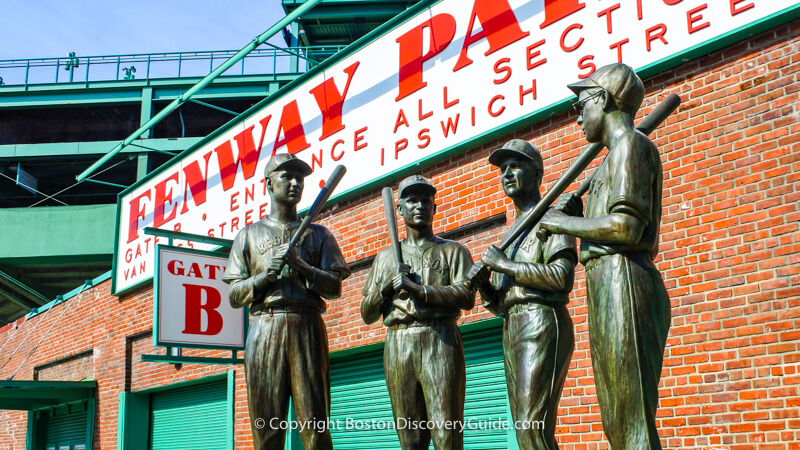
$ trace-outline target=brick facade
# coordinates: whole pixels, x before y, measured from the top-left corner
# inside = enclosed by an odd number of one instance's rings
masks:
[[[665,168],[660,254],[656,262],[666,281],[672,301],[672,320],[660,386],[659,430],[664,448],[745,449],[800,449],[800,210],[800,21],[794,21],[646,80],[645,114],[668,93],[680,93],[684,103],[654,135]],[[123,390],[141,390],[228,371],[231,367],[140,362],[140,354],[164,354],[164,348],[152,348],[152,290],[148,288],[120,298],[109,295],[110,282],[105,282],[40,315],[0,329],[0,344],[19,329],[0,355],[0,379],[8,378],[61,314],[59,323],[14,376],[19,380],[79,380],[90,376],[99,383],[94,445],[100,449],[117,448],[117,397]],[[546,191],[586,144],[572,114],[563,113],[422,170],[440,189],[434,227],[438,233],[456,232],[480,219],[500,218],[456,237],[467,245],[476,259],[490,245],[499,243],[504,221],[513,211],[497,180],[498,173],[486,161],[491,150],[512,136],[530,140],[544,153]],[[332,352],[383,341],[386,330],[378,324],[366,327],[360,319],[359,302],[371,255],[389,243],[377,188],[338,205],[321,220],[335,233],[348,261],[354,264],[354,274],[345,282],[343,298],[330,302],[326,318]],[[570,305],[576,333],[576,347],[562,399],[557,437],[563,449],[606,449],[590,361],[583,268],[579,265]],[[27,416],[20,412],[0,411],[0,448],[24,449]],[[238,449],[251,445],[242,366],[236,366],[235,442]],[[463,323],[491,317],[482,307],[464,313]],[[183,355],[230,356],[230,352],[186,350]],[[10,353],[35,326],[35,330],[14,354]]]

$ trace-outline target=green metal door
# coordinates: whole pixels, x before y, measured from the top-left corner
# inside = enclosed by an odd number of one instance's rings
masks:
[[[224,449],[229,447],[226,438],[232,423],[227,414],[227,401],[226,380],[206,383],[163,391],[151,394],[150,441],[150,448],[154,450],[172,450],[176,449],[189,450]]]
[[[390,402],[383,373],[382,348],[374,351],[331,360],[331,414],[333,443],[336,448],[380,450],[400,448],[395,430],[387,426],[393,419]],[[464,431],[465,449],[478,449],[483,450],[508,449],[510,441],[513,449],[513,432],[498,425],[509,424],[510,420],[504,373],[501,328],[493,327],[487,329],[463,333],[466,367],[466,387],[465,420],[475,428]]]
[[[78,404],[66,405],[52,409],[46,412],[42,412],[37,424],[37,428],[41,427],[40,431],[44,439],[44,444],[39,448],[59,450],[63,448],[67,448],[73,450],[77,447],[84,446],[86,449],[86,440],[87,412],[84,403]]]

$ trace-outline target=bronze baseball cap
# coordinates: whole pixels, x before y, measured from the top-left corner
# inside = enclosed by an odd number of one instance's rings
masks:
[[[633,114],[639,109],[642,103],[644,95],[644,87],[641,80],[631,67],[621,63],[614,63],[600,68],[587,78],[583,80],[568,85],[568,88],[572,90],[578,96],[582,90],[599,87],[605,90],[612,96],[619,106],[621,110]]]
[[[498,167],[507,158],[512,156],[525,158],[537,164],[539,168],[543,168],[543,161],[540,153],[532,144],[527,141],[520,139],[512,139],[504,144],[502,147],[492,152],[488,159],[491,164]]]
[[[312,170],[306,162],[289,153],[282,153],[278,154],[275,154],[269,161],[265,169],[264,175],[267,176],[274,171],[278,169],[284,169],[289,167],[293,167],[301,173],[303,177],[305,177],[311,174]]]
[[[431,195],[434,195],[437,191],[433,184],[432,184],[430,180],[420,175],[412,175],[402,180],[399,185],[398,192],[398,197],[404,197],[405,191],[410,188],[413,187],[421,188],[426,191]]]

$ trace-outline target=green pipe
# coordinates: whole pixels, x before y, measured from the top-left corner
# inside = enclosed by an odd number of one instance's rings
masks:
[[[76,177],[76,181],[83,181],[96,170],[144,133],[176,109],[196,93],[202,89],[257,47],[263,43],[307,11],[323,0],[308,0],[259,36],[188,90],[177,98],[133,133],[118,144],[109,152]]]

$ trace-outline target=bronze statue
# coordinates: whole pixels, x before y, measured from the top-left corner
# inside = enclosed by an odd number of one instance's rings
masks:
[[[308,423],[327,424],[330,405],[329,363],[327,333],[321,314],[327,309],[324,299],[334,299],[340,297],[342,281],[350,272],[333,235],[323,226],[312,224],[303,229],[296,213],[303,191],[303,180],[312,170],[305,162],[289,154],[279,154],[272,157],[265,170],[265,181],[271,200],[271,211],[267,217],[241,230],[235,238],[223,279],[230,284],[229,299],[234,308],[250,304],[251,319],[245,349],[245,369],[249,410],[255,450],[270,450],[284,448],[285,430],[276,425],[287,418],[289,400],[291,396],[298,421]],[[326,426],[304,427],[299,433],[305,449],[332,449],[331,435]],[[287,244],[299,230],[297,246]]]
[[[642,82],[629,66],[613,64],[599,69],[588,78],[568,86],[578,95],[579,124],[589,142],[600,142],[610,150],[592,177],[584,217],[559,209],[572,200],[567,195],[542,219],[541,228],[554,235],[569,235],[581,238],[580,259],[586,270],[590,345],[598,398],[604,430],[613,449],[662,449],[655,424],[659,383],[666,340],[670,324],[670,302],[663,280],[653,261],[658,251],[661,211],[662,169],[658,150],[646,135],[634,129],[633,117],[643,101],[644,90]]]
[[[557,408],[574,348],[573,325],[567,307],[569,293],[572,289],[577,258],[575,238],[565,235],[558,235],[543,243],[536,238],[538,224],[511,243],[504,252],[492,245],[483,256],[481,262],[493,272],[490,284],[487,271],[476,264],[470,272],[470,279],[475,276],[475,287],[480,291],[484,306],[495,314],[504,318],[503,339],[506,378],[512,417],[514,421],[519,448],[525,450],[553,450],[558,448],[555,438]],[[490,155],[489,162],[501,169],[501,183],[506,194],[514,202],[517,220],[505,236],[521,225],[521,218],[541,201],[539,190],[543,174],[543,161],[537,149],[525,140],[513,139]],[[570,206],[579,213],[581,205],[574,202]]]
[[[383,323],[388,328],[384,354],[384,370],[401,448],[409,450],[427,449],[432,438],[436,450],[463,449],[463,435],[459,424],[463,419],[465,392],[465,363],[461,336],[456,324],[461,312],[474,306],[474,293],[464,284],[473,261],[468,250],[460,243],[439,238],[432,231],[433,218],[436,208],[434,200],[436,188],[423,176],[411,176],[400,182],[397,208],[405,223],[406,237],[400,246],[402,262],[408,267],[398,267],[392,248],[382,249],[377,255],[364,287],[361,311],[364,321],[369,324],[383,316]],[[426,428],[425,421],[459,421],[449,426]]]

